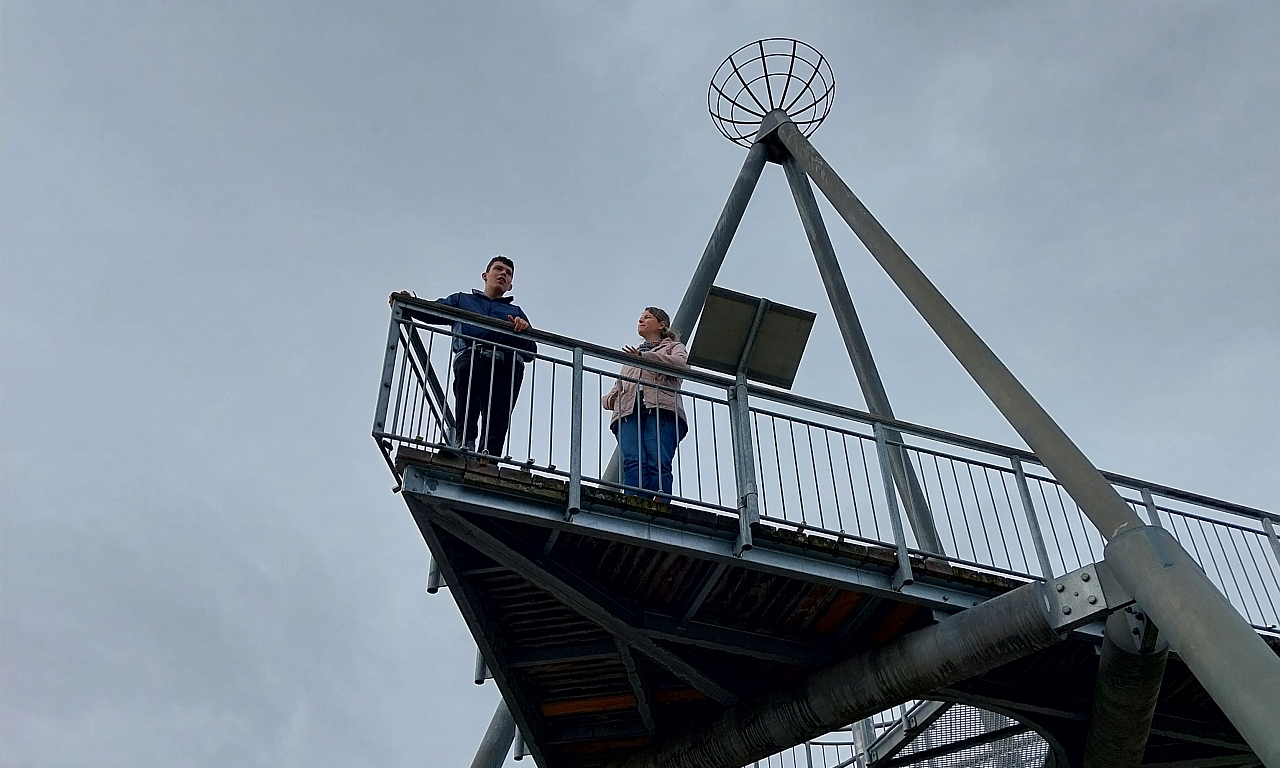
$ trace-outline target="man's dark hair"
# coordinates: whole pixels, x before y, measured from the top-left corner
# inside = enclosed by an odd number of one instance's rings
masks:
[[[491,268],[494,263],[502,263],[508,267],[514,272],[514,262],[509,258],[502,255],[495,255],[488,263],[486,267],[486,273]]]

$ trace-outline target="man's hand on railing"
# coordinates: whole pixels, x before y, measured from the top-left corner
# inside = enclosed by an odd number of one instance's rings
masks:
[[[531,327],[529,322],[522,317],[508,315],[507,319],[513,323],[515,333],[521,332]]]
[[[388,302],[391,307],[397,299],[416,298],[416,297],[411,291],[397,291],[390,294]]]

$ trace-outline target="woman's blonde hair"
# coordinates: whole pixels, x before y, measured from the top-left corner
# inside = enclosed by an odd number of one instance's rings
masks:
[[[680,341],[680,333],[670,328],[670,318],[667,312],[657,307],[645,307],[645,311],[654,316],[662,325],[661,336],[665,339],[670,339],[676,341]]]

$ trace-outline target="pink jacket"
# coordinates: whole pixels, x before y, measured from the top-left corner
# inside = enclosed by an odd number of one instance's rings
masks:
[[[686,420],[680,397],[675,391],[683,383],[681,378],[658,373],[628,365],[622,367],[620,375],[646,383],[651,382],[660,386],[644,386],[643,393],[644,403],[647,408],[656,407],[677,413],[682,421]],[[637,386],[635,381],[618,379],[611,390],[602,398],[602,407],[612,411],[611,426],[621,418],[634,412]],[[662,339],[654,349],[640,353],[641,357],[647,361],[675,368],[688,368],[688,353],[684,345],[672,339]]]

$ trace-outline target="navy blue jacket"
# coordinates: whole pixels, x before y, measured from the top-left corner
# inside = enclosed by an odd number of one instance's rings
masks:
[[[491,300],[483,291],[474,290],[469,293],[459,292],[437,300],[439,303],[484,315],[506,322],[508,316],[524,318],[528,322],[528,318],[518,305],[513,304],[513,297],[508,296]],[[452,322],[454,333],[506,345],[531,352],[537,352],[537,344],[530,339],[511,334],[498,332],[459,322]],[[422,313],[417,315],[426,322],[434,324],[450,324],[450,320],[441,316]],[[453,344],[454,353],[464,351],[471,343],[471,339],[465,339],[455,336]]]

